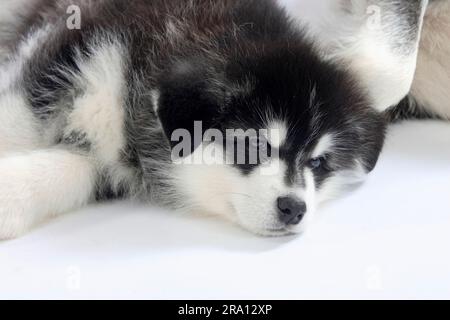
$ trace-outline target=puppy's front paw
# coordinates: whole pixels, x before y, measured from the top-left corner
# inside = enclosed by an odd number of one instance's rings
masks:
[[[26,186],[22,185],[22,188],[16,188],[22,184],[9,181],[7,182],[2,182],[0,189],[0,240],[12,239],[20,236],[30,229],[35,220],[35,212],[30,190]]]
[[[17,210],[12,208],[8,208],[0,207],[0,240],[6,240],[16,238],[25,233],[29,229],[31,224],[25,217],[21,209],[17,208]],[[2,205],[0,202],[0,206]]]

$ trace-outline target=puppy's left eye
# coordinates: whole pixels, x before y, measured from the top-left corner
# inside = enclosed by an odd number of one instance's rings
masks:
[[[267,140],[261,137],[256,137],[252,139],[250,139],[250,143],[253,148],[258,149],[267,149],[269,144]]]
[[[314,170],[318,170],[324,168],[326,165],[326,159],[323,155],[322,157],[312,158],[309,162],[308,164],[310,168],[311,168]]]

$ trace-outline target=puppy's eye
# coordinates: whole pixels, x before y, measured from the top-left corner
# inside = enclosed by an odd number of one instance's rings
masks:
[[[318,170],[324,168],[326,164],[326,158],[322,156],[323,157],[312,158],[309,162],[308,164],[310,168],[311,168],[314,170]]]
[[[260,138],[255,137],[255,138],[250,139],[250,144],[253,148],[258,149],[267,149],[268,145],[268,141],[265,139],[260,137]]]

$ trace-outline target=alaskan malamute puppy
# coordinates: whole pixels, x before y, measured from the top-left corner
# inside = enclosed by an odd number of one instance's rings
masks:
[[[210,213],[225,216],[258,235],[282,235],[301,231],[320,203],[357,183],[374,168],[383,145],[386,121],[375,109],[375,103],[364,83],[338,60],[334,63],[323,55],[274,0],[31,0],[6,17],[11,23],[3,30],[0,81],[0,239],[16,237],[46,219],[81,207],[92,201],[119,197],[139,200],[182,211]]]

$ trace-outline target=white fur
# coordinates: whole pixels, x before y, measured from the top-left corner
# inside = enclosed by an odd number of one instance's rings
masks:
[[[353,48],[360,48],[344,54],[348,56],[351,61],[349,66],[354,72],[358,74],[365,88],[369,89],[374,108],[379,111],[384,111],[391,106],[395,105],[408,94],[412,83],[416,64],[416,55],[406,56],[408,57],[393,55],[386,46],[383,41],[376,41],[372,42],[369,35],[362,35],[360,43]]]
[[[238,223],[250,231],[260,234],[277,234],[286,226],[281,225],[276,208],[276,200],[280,196],[289,194],[289,189],[285,186],[284,179],[285,167],[280,163],[280,170],[272,175],[262,174],[260,170],[256,170],[249,176],[245,177],[235,168],[225,165],[207,165],[203,164],[183,165],[178,168],[178,184],[181,194],[192,200],[191,207],[193,212],[202,212],[219,215]]]
[[[115,45],[103,45],[86,61],[79,62],[79,66],[81,73],[79,77],[80,85],[84,87],[86,91],[83,95],[75,100],[74,104],[73,111],[68,118],[68,125],[66,129],[66,134],[75,131],[86,133],[88,139],[92,144],[93,150],[98,160],[105,164],[112,164],[117,162],[126,143],[124,135],[124,100],[126,86],[124,82],[122,54],[120,48]]]
[[[160,97],[160,91],[156,89],[152,89],[150,93],[151,94],[151,98],[153,106],[153,109],[157,115],[158,112],[158,109]]]
[[[275,120],[269,124],[266,138],[268,142],[271,146],[275,148],[279,148],[285,143],[287,136],[288,128],[287,130],[287,125],[283,121]]]
[[[313,219],[315,215],[317,209],[321,203],[320,202],[318,196],[318,190],[317,190],[313,172],[309,168],[305,168],[303,174],[304,178],[304,182],[305,188],[301,190],[301,194],[299,195],[305,202],[307,206],[307,212],[305,216],[300,225],[295,228],[295,232],[304,232]]]
[[[10,238],[21,234],[44,219],[75,209],[87,203],[93,192],[97,170],[112,170],[115,181],[111,181],[114,186],[130,178],[131,172],[118,164],[126,142],[124,136],[124,118],[123,99],[125,92],[122,55],[119,47],[112,45],[105,45],[99,47],[88,60],[79,59],[78,64],[81,74],[75,77],[81,87],[86,89],[85,93],[74,101],[73,111],[69,114],[65,133],[69,135],[72,131],[85,133],[91,145],[90,153],[85,155],[72,153],[68,151],[55,149],[36,151],[32,150],[46,147],[45,132],[38,132],[36,121],[28,108],[25,98],[13,91],[5,90],[0,96],[0,154],[5,151],[9,152],[4,158],[0,158],[0,239]],[[14,151],[22,151],[14,155]],[[46,130],[55,130],[51,127]]]
[[[214,164],[209,165],[205,164],[176,164],[174,172],[174,181],[182,198],[189,201],[188,207],[193,212],[224,216],[228,216],[232,211],[231,203],[228,200],[231,193],[240,191],[235,189],[236,181],[238,181],[239,175],[236,171],[231,169],[224,165]]]
[[[362,165],[358,162],[355,167],[351,170],[347,170],[335,172],[332,176],[327,179],[321,188],[317,193],[317,203],[321,204],[330,200],[336,199],[351,190],[365,181],[367,177],[367,173],[364,169]]]
[[[306,26],[309,33],[323,53],[324,58],[333,62],[340,61],[343,65],[347,65],[359,79],[364,88],[368,91],[374,108],[379,111],[383,111],[399,102],[410,90],[416,66],[418,38],[416,48],[407,54],[395,50],[390,47],[393,38],[402,36],[402,20],[394,13],[390,12],[389,7],[382,7],[380,12],[386,25],[377,26],[373,24],[373,18],[371,10],[380,1],[372,0],[345,1],[331,0],[278,0],[281,6],[285,6],[288,10],[299,22],[302,26]],[[350,13],[342,9],[343,4],[351,7]],[[427,0],[423,0],[422,4],[424,13]]]
[[[189,206],[192,212],[205,213],[222,216],[234,222],[255,233],[263,235],[279,235],[288,232],[299,232],[303,231],[313,215],[318,205],[316,195],[314,176],[310,169],[304,168],[302,185],[289,186],[286,182],[286,164],[282,160],[275,158],[257,168],[248,175],[244,176],[238,169],[230,165],[222,164],[226,161],[216,161],[223,156],[222,146],[214,147],[216,153],[207,152],[207,146],[197,149],[190,156],[175,164],[174,176],[175,182],[183,199],[190,199],[191,202]],[[287,227],[280,222],[277,204],[277,199],[284,196],[292,196],[304,201],[307,205],[307,211],[305,219],[297,226]]]
[[[319,140],[314,149],[314,150],[312,154],[312,158],[317,158],[325,155],[326,153],[331,151],[334,144],[334,142],[332,134],[324,134]]]
[[[74,154],[68,151],[58,150],[40,150],[8,156],[0,159],[0,239],[7,239],[21,235],[36,224],[50,217],[76,209],[86,204],[89,200],[94,187],[95,167],[88,158],[81,155]]]
[[[11,152],[30,149],[39,147],[42,143],[38,138],[38,132],[34,117],[29,110],[25,100],[22,96],[17,93],[11,92],[4,92],[2,95],[0,92],[0,118],[1,122],[0,129],[0,156],[4,155],[5,151]]]

